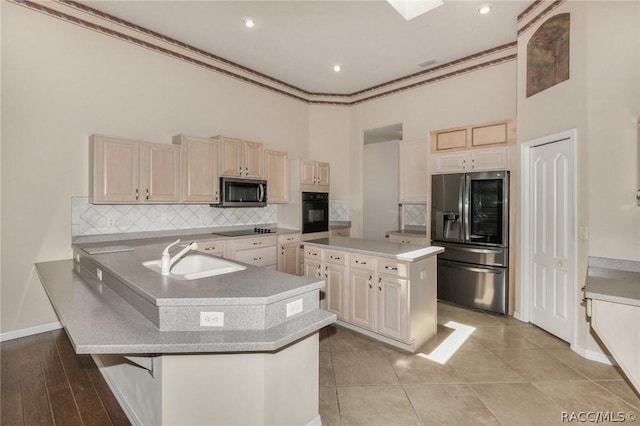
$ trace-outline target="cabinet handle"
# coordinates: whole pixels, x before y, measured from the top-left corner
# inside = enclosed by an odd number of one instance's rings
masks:
[[[308,252],[308,255],[313,256],[317,256],[317,253],[315,252]]]
[[[385,266],[384,268],[387,270],[391,270],[396,271],[399,269],[396,267]]]
[[[146,192],[146,200],[149,200],[150,192],[149,194],[149,190],[147,187]]]
[[[410,241],[404,240],[400,241],[403,243],[410,243]]]
[[[256,261],[263,259],[261,258],[263,257],[256,257],[258,258],[254,257],[253,260]]]
[[[471,168],[474,169],[475,167],[475,159],[472,159],[472,164]]]
[[[339,260],[342,259],[338,256],[335,256],[331,255],[330,258],[330,259],[335,260]]]
[[[372,287],[372,277],[373,279],[372,275],[370,275],[368,281],[369,281],[368,283],[370,290]]]
[[[139,199],[139,191],[137,188],[135,191],[135,200],[138,201]]]
[[[217,201],[218,201],[218,191],[215,192],[214,200]]]
[[[365,265],[368,263],[365,261],[355,260],[356,265],[357,264]]]
[[[462,168],[465,169],[466,169],[466,159],[464,159],[462,163]]]
[[[260,241],[256,241],[258,242],[253,242],[253,245],[260,245],[263,243]]]

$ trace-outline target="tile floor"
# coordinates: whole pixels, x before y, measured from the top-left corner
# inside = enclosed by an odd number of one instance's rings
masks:
[[[563,415],[582,412],[632,413],[640,417],[640,399],[625,381],[617,368],[584,359],[570,350],[568,344],[533,326],[511,318],[440,304],[438,310],[438,334],[413,355],[401,351],[340,327],[330,326],[320,331],[320,412],[323,425],[433,425],[437,424],[468,425],[490,424],[494,425],[563,424]],[[450,320],[466,325],[472,333],[453,355],[443,364],[425,358],[454,332],[445,326]],[[628,421],[624,424],[640,424],[640,420]]]

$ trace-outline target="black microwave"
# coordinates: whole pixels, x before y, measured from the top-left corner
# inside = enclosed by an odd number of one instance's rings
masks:
[[[267,203],[267,181],[225,177],[220,177],[220,191],[221,195],[220,200],[219,207],[264,207]]]

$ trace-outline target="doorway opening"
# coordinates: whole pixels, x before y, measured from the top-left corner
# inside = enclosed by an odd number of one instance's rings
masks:
[[[398,145],[402,137],[402,123],[366,130],[364,134],[363,155],[363,238],[374,240],[384,240],[387,231],[399,229],[398,180]]]

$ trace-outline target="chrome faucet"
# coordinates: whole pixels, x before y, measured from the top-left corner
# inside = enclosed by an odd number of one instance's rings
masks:
[[[163,251],[161,259],[161,275],[169,275],[171,269],[174,264],[190,250],[196,250],[198,246],[196,242],[193,242],[186,246],[179,252],[175,256],[171,257],[169,253],[169,248],[178,243],[181,240],[179,239],[167,246]]]

